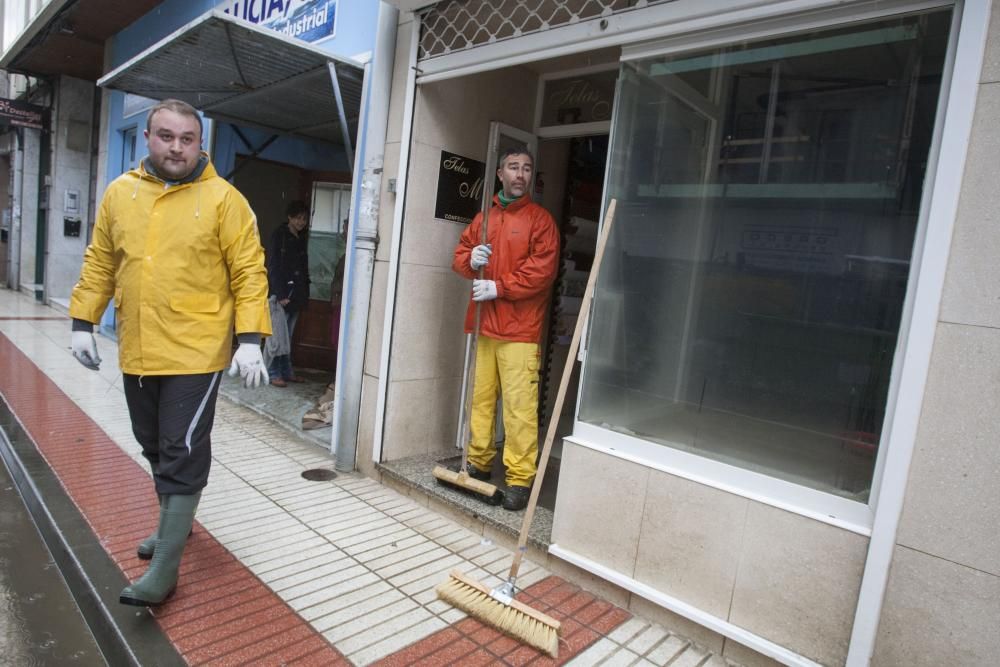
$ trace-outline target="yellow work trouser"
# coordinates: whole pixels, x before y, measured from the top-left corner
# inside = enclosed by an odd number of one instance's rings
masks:
[[[503,419],[505,434],[503,457],[507,485],[530,486],[536,471],[538,444],[538,387],[539,347],[536,343],[508,342],[480,336],[477,344],[476,371],[470,421],[471,433],[468,455],[468,460],[480,470],[490,470],[496,454],[495,439],[495,407],[499,394],[503,399]]]

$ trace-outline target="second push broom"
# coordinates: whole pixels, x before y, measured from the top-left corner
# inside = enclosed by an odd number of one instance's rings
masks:
[[[553,657],[557,657],[560,626],[559,621],[515,599],[517,574],[525,552],[529,532],[562,408],[582,335],[588,318],[601,263],[614,219],[616,200],[612,199],[609,204],[604,223],[598,242],[593,263],[581,304],[580,310],[546,434],[537,470],[519,536],[518,544],[507,579],[500,587],[492,589],[458,570],[453,570],[448,579],[436,588],[438,597],[486,624]]]

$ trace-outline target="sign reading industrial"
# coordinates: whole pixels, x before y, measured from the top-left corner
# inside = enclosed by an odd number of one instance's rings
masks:
[[[435,218],[468,224],[479,210],[484,187],[485,163],[445,151],[441,151],[441,159],[439,167],[439,176],[435,209]]]
[[[46,129],[48,118],[48,109],[43,107],[15,100],[0,98],[0,127],[15,126],[37,129]]]
[[[315,42],[335,35],[337,0],[225,0],[217,6],[226,13],[250,22],[308,42]]]

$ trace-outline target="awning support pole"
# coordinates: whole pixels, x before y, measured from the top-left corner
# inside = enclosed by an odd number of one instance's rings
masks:
[[[331,81],[336,100],[340,126],[348,165],[348,170],[353,173],[354,167],[354,150],[352,144],[349,125],[348,124],[341,90],[335,64],[329,61],[328,68],[330,73]]]

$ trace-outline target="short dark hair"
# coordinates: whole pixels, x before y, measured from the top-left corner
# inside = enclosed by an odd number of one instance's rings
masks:
[[[309,213],[309,209],[303,201],[299,200],[293,200],[286,206],[286,216],[290,218]]]
[[[534,156],[530,150],[526,147],[511,147],[504,150],[498,158],[497,169],[502,168],[507,158],[508,158],[514,155],[526,155],[530,158],[533,166],[535,161]]]
[[[151,124],[153,116],[158,112],[162,110],[168,110],[178,114],[190,116],[196,119],[199,125],[199,137],[203,137],[204,132],[203,121],[198,111],[191,105],[181,100],[169,98],[161,101],[152,107],[147,116],[147,131],[151,133]]]

